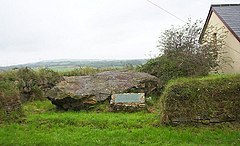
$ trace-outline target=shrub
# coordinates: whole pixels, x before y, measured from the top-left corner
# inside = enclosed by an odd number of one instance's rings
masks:
[[[38,70],[39,71],[34,71],[33,69],[26,67],[24,68],[16,69],[5,72],[0,73],[0,79],[4,81],[10,81],[16,83],[17,86],[20,92],[21,101],[25,102],[26,101],[30,101],[40,99],[44,99],[44,95],[46,91],[50,89],[58,83],[62,78],[62,77],[58,72],[54,72],[53,70],[43,68]]]
[[[185,56],[184,55],[180,56],[180,54],[176,59],[176,57],[168,55],[164,55],[153,59],[150,59],[147,63],[137,69],[142,72],[146,72],[159,78],[159,91],[162,92],[163,92],[165,86],[168,82],[169,80],[174,79],[181,77],[189,77],[204,76],[208,74],[208,72],[204,66],[202,66],[200,62],[197,64],[192,64],[190,60],[194,60],[194,58],[189,58],[191,57],[185,58]]]
[[[166,84],[170,79],[174,79],[180,77],[185,77],[206,76],[210,72],[221,72],[222,67],[230,65],[231,58],[227,57],[224,57],[226,52],[222,50],[224,50],[224,39],[227,31],[222,30],[223,31],[218,32],[219,34],[216,40],[211,39],[212,35],[212,32],[216,32],[218,30],[215,26],[206,32],[206,35],[202,41],[203,45],[199,44],[199,38],[201,31],[201,21],[197,21],[192,24],[190,20],[189,23],[179,27],[173,27],[170,29],[164,31],[161,35],[159,41],[159,45],[157,46],[161,53],[158,57],[151,59],[145,64],[138,69],[141,71],[149,73],[158,77],[161,82],[160,87],[160,92],[162,91]]]
[[[15,84],[13,82],[9,81],[2,81],[4,80],[0,81],[0,123],[5,122],[17,121],[18,120],[23,116],[23,112],[22,112],[20,99],[19,95],[19,91]]]
[[[62,80],[62,76],[57,72],[54,71],[50,69],[44,68],[40,68],[42,69],[39,69],[37,73],[38,73],[39,78],[38,83],[38,85],[41,89],[42,90],[45,92],[55,86],[58,82]]]
[[[0,78],[1,80],[16,81],[17,79],[17,70],[10,70],[6,71],[0,72]]]
[[[240,121],[240,75],[223,75],[221,76],[214,76],[202,78],[186,78],[178,79],[169,83],[166,88],[160,100],[161,110],[161,122],[165,124],[184,123],[182,122],[191,123],[206,123],[204,124],[213,123],[225,122],[236,121]]]
[[[4,122],[5,121],[14,121],[19,119],[23,116],[22,112],[20,99],[23,102],[44,99],[44,94],[48,89],[52,88],[55,84],[61,80],[61,76],[58,73],[48,69],[41,69],[37,72],[31,69],[26,67],[26,68],[17,69],[5,72],[1,72],[0,75],[0,123]]]
[[[33,70],[31,68],[25,67],[26,68],[21,68],[17,70],[16,74],[17,78],[16,80],[18,84],[18,87],[20,91],[21,99],[23,101],[31,101],[37,99],[41,99],[43,94],[39,86],[38,85],[40,79],[37,73]]]

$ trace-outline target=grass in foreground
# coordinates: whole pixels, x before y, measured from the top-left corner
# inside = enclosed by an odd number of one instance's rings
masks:
[[[158,145],[233,145],[240,145],[240,134],[239,129],[230,128],[228,127],[224,128],[204,127],[171,127],[157,126],[158,120],[159,122],[157,114],[143,113],[142,112],[136,113],[107,113],[85,112],[56,112],[48,101],[42,102],[37,102],[29,103],[23,107],[28,115],[25,122],[21,124],[16,124],[0,125],[0,145]]]

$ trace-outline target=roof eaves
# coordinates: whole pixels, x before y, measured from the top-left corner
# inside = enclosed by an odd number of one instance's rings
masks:
[[[215,4],[211,5],[211,6],[206,20],[202,31],[199,38],[199,43],[201,43],[205,32],[207,27],[213,11],[218,17],[230,31],[239,42],[240,42],[240,38],[238,36],[231,28],[223,19],[217,12],[218,11],[215,11],[213,7],[217,7],[228,6],[240,6],[240,4]]]
[[[213,11],[224,24],[234,36],[240,43],[240,38],[232,29],[221,16],[221,15],[218,14],[216,10],[213,9]],[[234,6],[240,6],[240,3],[239,5],[235,4]],[[229,6],[233,6],[233,4],[231,5],[226,5]]]
[[[199,38],[199,43],[201,43],[205,32],[207,27],[213,11],[212,8],[212,4],[211,6],[207,17],[203,28]]]

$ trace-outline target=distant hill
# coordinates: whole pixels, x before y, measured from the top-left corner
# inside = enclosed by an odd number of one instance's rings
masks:
[[[0,71],[9,70],[9,69],[25,67],[36,68],[43,67],[56,69],[61,68],[68,68],[87,67],[101,68],[118,67],[123,67],[129,65],[134,65],[132,66],[140,65],[146,63],[147,60],[145,59],[134,59],[132,60],[54,60],[44,61],[33,63],[24,64],[1,67],[0,66]]]

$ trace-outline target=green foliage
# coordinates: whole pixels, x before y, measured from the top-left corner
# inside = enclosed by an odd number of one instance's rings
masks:
[[[62,80],[62,76],[57,72],[54,71],[50,69],[44,68],[42,68],[37,71],[39,72],[37,72],[39,77],[38,86],[40,86],[40,88],[44,91],[46,91],[50,89],[54,86],[60,81]]]
[[[145,64],[137,69],[142,72],[146,72],[159,78],[159,91],[162,92],[165,86],[169,80],[174,79],[181,77],[185,77],[204,76],[208,74],[208,73],[207,69],[200,64],[190,63],[195,59],[190,57],[186,58],[185,57],[184,55],[176,57],[168,55],[165,55],[151,59]]]
[[[17,86],[20,92],[21,101],[23,102],[37,100],[43,100],[45,97],[45,93],[53,87],[59,82],[63,79],[63,76],[73,76],[90,75],[101,72],[109,70],[115,70],[115,68],[98,69],[94,68],[87,67],[85,68],[77,68],[71,71],[59,73],[47,68],[41,68],[37,70],[34,70],[30,68],[26,67],[24,68],[16,69],[0,73],[0,79],[5,81],[9,81],[15,83]]]
[[[163,89],[166,84],[170,79],[174,79],[180,77],[187,77],[206,76],[211,70],[216,72],[219,70],[219,66],[223,66],[223,64],[227,64],[227,60],[221,56],[224,52],[222,50],[224,43],[223,39],[226,32],[222,31],[218,38],[217,45],[216,46],[213,39],[208,38],[208,41],[204,41],[205,45],[200,45],[198,41],[201,31],[201,22],[199,21],[193,22],[192,24],[190,20],[189,23],[179,27],[173,27],[170,29],[164,31],[159,39],[159,43],[158,47],[161,52],[160,56],[149,60],[148,62],[140,67],[139,68],[140,71],[146,72],[156,76],[160,79],[161,84],[160,85],[160,91],[163,91]],[[221,61],[218,60],[221,58]]]
[[[12,82],[16,81],[17,77],[17,70],[8,70],[10,71],[0,72],[0,79],[3,80],[14,81]]]
[[[146,72],[159,78],[160,83],[159,90],[162,91],[165,84],[171,79],[183,76],[186,73],[183,71],[179,70],[177,64],[175,60],[172,60],[166,56],[162,56],[160,57],[159,57],[151,59],[145,64],[139,68],[139,71]]]
[[[161,109],[161,119],[163,123],[170,124],[181,122],[191,123],[191,122],[207,124],[213,122],[219,122],[240,121],[240,95],[240,75],[222,75],[220,76],[213,76],[201,78],[183,78],[172,81],[168,84],[163,94],[160,99]]]
[[[12,122],[20,120],[23,115],[22,108],[21,110],[21,105],[19,95],[19,91],[15,84],[14,83],[10,81],[6,81],[2,80],[1,82],[0,80],[0,123],[7,122]]]
[[[41,91],[39,85],[38,87],[38,82],[40,79],[37,73],[33,70],[31,68],[25,67],[26,68],[21,68],[17,70],[16,75],[16,80],[18,83],[19,91],[20,89],[21,99],[23,101],[31,101],[36,99],[36,98],[40,99],[43,98],[42,95],[43,93]]]
[[[34,71],[33,69],[26,67],[24,68],[16,69],[0,73],[0,78],[1,80],[13,82],[15,84],[16,84],[20,92],[21,101],[26,102],[24,101],[29,101],[43,99],[44,97],[45,92],[57,84],[62,78],[62,77],[59,73],[52,71],[53,70],[43,68],[38,70],[39,71]]]
[[[170,54],[174,53],[183,52],[196,53],[200,51],[199,49],[201,49],[198,42],[199,41],[199,37],[202,29],[202,21],[198,20],[192,23],[190,19],[187,23],[182,26],[178,26],[176,27],[172,26],[172,28],[168,29],[163,32],[159,38],[159,45],[157,46],[160,51],[165,54]]]
[[[1,93],[0,95],[3,96],[13,97],[17,96],[15,97],[19,96],[19,92],[16,86],[13,82],[9,81],[7,81],[1,80],[0,83],[0,93]]]

